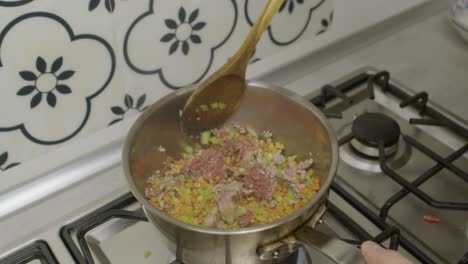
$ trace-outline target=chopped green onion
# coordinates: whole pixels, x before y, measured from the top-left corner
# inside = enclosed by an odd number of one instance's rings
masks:
[[[186,188],[187,187],[182,187],[181,189],[180,187],[180,192],[183,194],[187,194],[187,195],[191,193],[190,189]]]
[[[309,192],[311,193],[307,193],[306,196],[307,199],[310,200],[316,195],[316,192]]]
[[[290,188],[287,193],[287,196],[290,201],[296,202],[297,198],[296,199],[296,195]]]
[[[191,199],[191,193],[190,189],[186,188],[187,187],[183,187],[178,190],[179,195],[183,198],[189,200]]]
[[[210,143],[213,144],[218,144],[219,143],[219,139],[215,137],[211,137],[210,139]]]
[[[309,177],[313,175],[314,174],[314,170],[312,169],[308,169],[306,173],[306,177],[309,176]]]
[[[187,154],[193,154],[194,152],[193,148],[192,147],[188,145],[184,145],[183,148],[183,152]]]
[[[247,211],[248,210],[244,207],[239,206],[236,211],[235,216],[237,218],[244,215]]]
[[[176,199],[175,195],[173,191],[171,191],[170,190],[169,195],[172,199]]]
[[[277,165],[276,168],[277,166],[277,170],[276,177],[281,178],[282,174],[282,169],[281,165]]]
[[[297,157],[297,155],[293,155],[293,156],[288,157],[288,161],[294,161]]]
[[[203,131],[200,135],[200,142],[202,145],[206,145],[209,144],[211,136],[211,132],[209,131]]]
[[[260,205],[255,205],[253,206],[255,207],[251,208],[255,215],[261,214],[260,213],[261,209]]]
[[[152,252],[150,250],[146,250],[144,253],[144,257],[147,258],[151,256]]]
[[[182,221],[188,223],[190,223],[191,218],[186,215],[182,215],[181,218]]]
[[[209,109],[207,105],[201,105],[200,107],[202,111],[207,111]]]
[[[212,109],[218,109],[219,107],[219,103],[215,102],[213,103],[211,103],[210,106]]]
[[[275,200],[279,202],[282,202],[283,198],[280,193],[275,193],[274,196]]]
[[[275,147],[278,148],[284,148],[284,145],[279,142],[275,142]]]
[[[267,152],[265,154],[264,152],[263,158],[266,163],[270,163],[272,161],[273,155],[271,153]]]
[[[212,196],[213,192],[212,188],[213,187],[209,186],[203,189],[201,189],[200,193],[203,198],[206,199],[210,198]]]

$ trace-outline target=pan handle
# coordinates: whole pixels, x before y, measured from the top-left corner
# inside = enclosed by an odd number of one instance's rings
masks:
[[[345,242],[339,239],[330,237],[326,235],[307,225],[306,225],[294,234],[295,239],[306,248],[309,253],[311,253],[311,248],[322,253],[329,258],[334,262],[340,264],[363,264],[365,263],[361,254],[360,250],[354,245]]]
[[[260,260],[266,263],[271,263],[275,260],[280,260],[284,258],[301,247],[307,251],[309,256],[320,252],[325,257],[337,264],[363,264],[365,263],[357,246],[347,243],[342,240],[328,236],[308,225],[307,224],[291,236],[285,238],[280,241],[259,248],[258,253]]]

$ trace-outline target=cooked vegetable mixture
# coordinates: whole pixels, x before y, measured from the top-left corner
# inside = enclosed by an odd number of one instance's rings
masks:
[[[271,132],[264,132],[259,135],[253,130],[247,127],[233,126],[235,127],[218,129],[202,132],[197,143],[193,146],[183,146],[181,159],[168,159],[163,170],[155,172],[148,180],[146,195],[149,201],[156,207],[175,219],[194,225],[225,229],[230,229],[268,223],[290,214],[304,205],[316,194],[320,187],[320,181],[314,177],[314,171],[311,167],[313,163],[312,159],[299,161],[296,156],[284,156],[284,146],[281,142],[273,141]]]

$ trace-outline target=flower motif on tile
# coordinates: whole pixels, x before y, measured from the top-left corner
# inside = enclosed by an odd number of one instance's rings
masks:
[[[125,119],[125,117],[134,115],[142,112],[148,108],[148,106],[144,107],[144,104],[146,99],[146,95],[144,94],[139,97],[135,104],[134,105],[134,100],[130,95],[126,94],[124,98],[124,107],[119,106],[115,106],[111,107],[111,112],[119,117],[111,121],[108,125],[109,126]]]
[[[164,21],[166,26],[171,32],[166,34],[159,40],[162,42],[172,42],[169,49],[169,53],[170,55],[177,51],[178,47],[181,46],[181,49],[184,55],[188,55],[190,46],[189,43],[198,44],[203,43],[200,37],[197,32],[201,30],[205,27],[206,23],[201,21],[199,22],[196,21],[199,11],[199,9],[195,9],[189,16],[186,21],[186,13],[185,8],[181,7],[178,13],[178,22],[174,20],[169,18]]]
[[[273,19],[268,29],[268,33],[269,37],[273,43],[279,46],[289,45],[299,39],[310,25],[314,14],[322,12],[321,9],[328,10],[327,8],[331,7],[331,0],[285,0],[278,13]],[[256,19],[263,9],[267,1],[251,0],[246,0],[244,6],[246,21],[252,26]]]
[[[255,48],[252,53],[250,60],[249,59],[249,64],[252,64],[258,61],[260,61],[260,58],[255,56],[257,55],[256,54],[257,48]]]
[[[100,37],[89,34],[77,35],[63,18],[53,14],[42,12],[34,12],[19,16],[4,27],[0,33],[0,80],[10,84],[0,90],[0,133],[13,133],[21,132],[24,137],[37,144],[49,145],[62,143],[76,136],[87,123],[90,116],[94,98],[100,95],[110,82],[114,74],[115,68],[115,55],[110,45]],[[21,42],[21,48],[17,47]]]
[[[322,28],[317,32],[317,36],[318,35],[325,33],[328,30],[330,25],[332,24],[333,20],[333,16],[334,12],[332,11],[328,17],[329,18],[323,18],[321,22]]]
[[[285,10],[285,7],[288,6],[287,10],[291,15],[294,11],[295,6],[295,2],[299,5],[304,3],[304,0],[285,0],[281,7],[280,8],[278,12],[283,12],[281,11]]]
[[[30,82],[28,85],[22,87],[17,93],[18,96],[25,96],[33,93],[30,103],[30,108],[35,108],[41,101],[43,97],[46,97],[47,104],[54,108],[57,102],[57,98],[54,92],[62,94],[70,94],[72,91],[70,87],[62,82],[72,77],[76,73],[72,70],[66,70],[59,72],[63,62],[63,58],[61,57],[57,58],[53,63],[49,71],[47,65],[47,63],[43,58],[39,56],[36,60],[36,68],[39,73],[37,75],[32,71],[27,71],[27,70],[19,72],[19,74],[23,80]]]
[[[0,171],[4,171],[9,169],[20,164],[21,163],[16,162],[10,163],[6,162],[8,161],[8,152],[2,152],[4,153],[0,154]]]
[[[105,9],[110,13],[113,13],[115,9],[115,0],[103,0]],[[97,8],[100,5],[101,1],[102,0],[90,0],[88,6],[88,10],[91,12]]]
[[[24,5],[29,3],[35,0],[0,0],[0,8],[1,6],[8,7],[12,7]]]
[[[124,58],[130,68],[137,73],[148,75],[156,75],[167,88],[176,89],[198,82],[209,72],[218,49],[225,44],[232,34],[236,25],[238,16],[236,0],[211,0],[197,1],[175,0],[149,0],[149,10],[137,18],[131,25],[126,33],[124,41]],[[213,10],[222,10],[222,12],[213,12]]]

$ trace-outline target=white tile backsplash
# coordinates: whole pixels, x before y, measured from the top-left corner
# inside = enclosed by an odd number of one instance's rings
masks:
[[[12,164],[23,163],[69,142],[84,137],[115,123],[141,112],[151,103],[174,90],[201,80],[225,63],[241,44],[248,31],[265,4],[265,0],[27,0],[0,0],[0,114],[0,170],[10,169]],[[281,51],[289,45],[325,35],[333,19],[333,0],[286,0],[284,5],[261,40],[252,59],[253,64]]]

